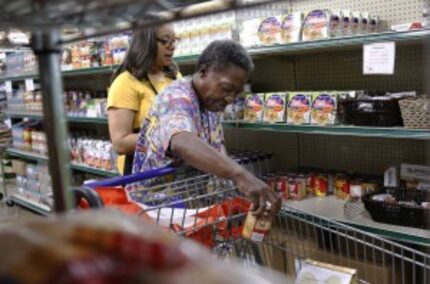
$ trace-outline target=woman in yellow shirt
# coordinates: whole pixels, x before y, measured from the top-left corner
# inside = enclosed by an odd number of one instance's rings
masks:
[[[114,147],[119,155],[117,167],[119,171],[124,174],[130,174],[131,170],[133,155],[138,136],[138,131],[145,117],[151,106],[156,94],[160,92],[179,76],[177,66],[172,59],[178,39],[175,35],[172,24],[166,24],[158,27],[152,27],[140,30],[135,32],[128,52],[123,62],[113,76],[113,81],[109,89],[108,98],[108,120],[110,137]]]

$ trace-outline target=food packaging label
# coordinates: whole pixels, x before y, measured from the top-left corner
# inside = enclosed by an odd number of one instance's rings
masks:
[[[240,40],[241,44],[245,47],[254,47],[259,45],[260,43],[258,32],[260,24],[261,24],[261,19],[257,18],[257,19],[248,20],[243,22],[242,25],[242,30],[240,34]]]
[[[430,168],[429,166],[417,165],[405,164],[401,164],[400,169],[400,177],[402,180],[415,181],[430,181]]]
[[[258,218],[250,211],[247,215],[242,233],[242,236],[245,238],[255,242],[262,242],[266,237],[269,233],[271,226],[271,221],[269,218],[263,217]]]
[[[288,15],[284,17],[281,25],[280,36],[280,43],[286,44],[287,43],[299,42],[300,41],[302,22],[303,24],[303,13],[301,12],[297,12]]]
[[[257,122],[262,120],[264,101],[264,95],[265,94],[262,93],[258,94],[250,94],[246,96],[245,105],[245,121],[252,122]]]
[[[304,261],[300,261],[296,260],[296,267],[298,271],[297,278],[295,283],[298,284],[324,284],[332,283],[341,284],[353,284],[358,283],[357,275],[357,270],[339,266],[328,264],[307,259]]]
[[[304,21],[303,25],[302,36],[302,40],[305,41],[324,39],[329,37],[329,31],[330,13],[326,10],[314,10],[308,14]]]
[[[287,124],[306,124],[310,123],[311,108],[311,104],[312,96],[310,93],[306,93],[294,93],[290,94],[287,109]]]
[[[316,125],[332,125],[336,122],[337,99],[337,94],[333,93],[324,92],[320,93],[313,94],[312,106],[311,117],[311,124]]]
[[[274,16],[266,18],[262,21],[259,27],[258,32],[259,39],[261,44],[264,45],[271,45],[282,42],[280,40],[280,36],[281,24],[280,17]]]
[[[280,122],[284,122],[285,120],[285,112],[287,95],[284,93],[269,93],[265,95],[264,116],[263,121],[273,123]]]

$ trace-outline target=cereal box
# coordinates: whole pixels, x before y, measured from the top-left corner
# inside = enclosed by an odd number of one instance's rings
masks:
[[[287,94],[285,93],[267,93],[265,96],[264,112],[263,119],[264,122],[274,123],[279,122],[285,122],[285,113]]]
[[[258,94],[249,94],[246,96],[245,103],[245,107],[244,120],[250,122],[258,122],[262,120],[264,101],[264,96],[263,92]]]
[[[272,45],[280,42],[280,38],[281,22],[279,18],[279,17],[274,16],[266,18],[262,21],[259,27],[258,32],[259,39],[261,44],[264,45]]]
[[[331,92],[322,92],[313,94],[311,114],[311,124],[316,125],[331,125],[335,124],[336,119],[337,103],[337,93]]]
[[[302,124],[306,124],[310,123],[311,107],[312,97],[312,93],[302,92],[295,93],[290,93],[287,108],[287,124],[293,124],[297,125]]]
[[[287,43],[298,42],[300,41],[302,22],[303,24],[303,13],[301,12],[297,12],[288,15],[284,17],[281,25],[280,36],[280,43],[286,44]]]

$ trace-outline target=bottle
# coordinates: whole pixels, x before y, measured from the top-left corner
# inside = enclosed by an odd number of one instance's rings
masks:
[[[242,233],[242,236],[246,239],[256,242],[261,242],[268,236],[271,226],[272,221],[270,217],[268,217],[268,213],[271,208],[271,204],[266,201],[265,212],[262,216],[258,218],[254,215],[252,211],[250,210],[247,215]]]

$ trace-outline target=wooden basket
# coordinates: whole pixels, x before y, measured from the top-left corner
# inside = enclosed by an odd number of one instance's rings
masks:
[[[407,99],[400,100],[399,102],[401,113],[403,120],[405,128],[422,129],[430,129],[430,96],[419,96],[419,97]]]

